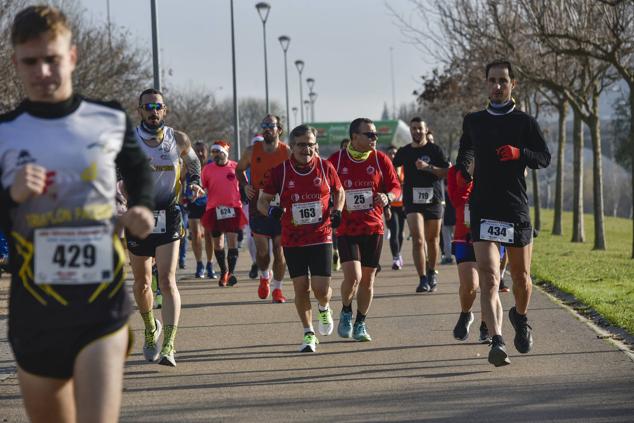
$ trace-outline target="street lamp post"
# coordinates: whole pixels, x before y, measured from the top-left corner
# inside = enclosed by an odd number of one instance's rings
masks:
[[[310,102],[309,100],[304,100],[303,103],[305,107],[306,111],[306,116],[309,116]]]
[[[153,67],[153,75],[154,89],[161,91],[161,82],[159,64],[158,32],[157,13],[156,0],[151,0],[151,16],[152,38],[152,45]]]
[[[292,107],[292,110],[294,114],[294,125],[292,126],[297,126],[297,116],[298,108],[296,107]]]
[[[235,43],[234,7],[233,0],[230,1],[231,22],[231,34],[232,56],[232,69],[233,91],[233,107],[234,129],[234,134],[236,149],[236,156],[239,162],[241,154],[240,132],[239,121],[239,114],[237,92],[236,64]]]
[[[287,138],[290,133],[290,125],[289,102],[289,97],[287,65],[287,51],[289,47],[290,43],[290,37],[285,35],[281,35],[278,39],[283,50],[284,55],[285,75],[285,83],[286,105],[287,132]]]
[[[315,83],[315,79],[313,78],[307,78],[306,81],[309,90],[310,108],[310,118],[311,122],[314,122],[314,109],[313,107],[314,103],[314,99],[316,99],[316,97],[313,90]]]
[[[315,122],[315,115],[314,104],[318,96],[316,92],[312,91],[309,94],[310,104],[311,118],[311,122]]]
[[[300,106],[301,122],[299,123],[304,123],[304,110],[302,106],[304,104],[303,95],[303,91],[302,72],[304,68],[305,64],[302,60],[296,60],[294,63],[299,73],[300,96]]]
[[[268,78],[267,53],[266,40],[266,23],[271,7],[268,3],[264,2],[259,2],[255,6],[261,19],[263,26],[264,53],[264,60],[265,82],[266,113],[269,114],[269,101]]]

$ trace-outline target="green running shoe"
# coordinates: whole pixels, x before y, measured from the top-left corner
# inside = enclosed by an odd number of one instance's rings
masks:
[[[315,352],[316,350],[316,344],[320,343],[319,342],[318,339],[313,332],[308,332],[304,334],[303,342],[301,348],[300,347],[300,352]]]

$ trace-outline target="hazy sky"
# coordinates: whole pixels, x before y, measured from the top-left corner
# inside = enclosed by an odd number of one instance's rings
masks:
[[[343,121],[362,116],[379,119],[385,101],[391,109],[392,91],[389,47],[393,47],[396,105],[413,100],[412,91],[419,87],[420,76],[429,72],[434,67],[400,32],[383,0],[268,0],[271,9],[267,23],[267,39],[270,99],[277,101],[285,108],[284,70],[283,53],[277,38],[281,35],[290,35],[291,41],[288,52],[290,107],[299,106],[299,80],[294,61],[301,58],[306,63],[302,79],[312,77],[316,81],[314,89],[318,96],[315,106],[316,121]],[[162,51],[161,64],[173,74],[163,81],[163,86],[177,86],[181,88],[208,87],[220,99],[232,96],[230,20],[230,0],[158,0],[159,39]],[[238,97],[265,97],[262,24],[255,8],[256,0],[234,0],[236,35]],[[110,0],[111,19],[113,24],[127,28],[136,42],[151,49],[150,0]],[[106,21],[107,0],[79,0],[96,21]],[[412,6],[408,0],[388,0],[391,6],[406,15],[410,14]],[[304,99],[308,99],[307,90],[304,83]]]

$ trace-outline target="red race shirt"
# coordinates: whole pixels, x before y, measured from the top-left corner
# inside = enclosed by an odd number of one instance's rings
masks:
[[[346,192],[346,202],[342,215],[342,222],[337,231],[337,236],[353,236],[379,234],[384,234],[383,208],[380,203],[374,204],[373,198],[375,194],[391,192],[396,199],[401,193],[401,188],[398,177],[390,159],[384,153],[373,150],[367,159],[363,161],[356,161],[351,158],[346,150],[341,150],[331,155],[329,160],[334,166],[342,182],[343,187]]]
[[[282,234],[281,241],[283,247],[300,247],[328,243],[332,243],[332,230],[330,222],[330,201],[331,191],[341,190],[341,183],[332,164],[320,158],[315,158],[313,168],[310,172],[303,174],[298,172],[289,159],[272,169],[264,181],[264,192],[271,195],[280,194],[280,206],[286,210],[282,217]]]
[[[455,209],[456,215],[456,223],[454,235],[454,240],[459,241],[466,241],[470,231],[470,227],[468,224],[467,225],[469,216],[467,216],[467,223],[465,222],[465,210],[468,214],[468,201],[473,188],[473,181],[466,182],[455,166],[449,168],[447,176],[447,187],[449,198]],[[465,208],[467,205],[467,211]]]

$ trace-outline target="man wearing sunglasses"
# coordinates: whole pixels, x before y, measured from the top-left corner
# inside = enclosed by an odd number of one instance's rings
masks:
[[[437,289],[438,273],[435,269],[439,257],[440,247],[440,235],[443,213],[442,202],[444,198],[442,179],[446,177],[449,166],[446,156],[438,145],[429,141],[427,136],[428,130],[426,123],[419,117],[414,117],[410,122],[410,131],[412,138],[412,143],[400,148],[395,155],[393,163],[395,167],[403,166],[404,171],[403,200],[406,217],[412,238],[412,256],[419,278],[416,292],[433,292]]]
[[[159,364],[175,367],[176,363],[174,356],[174,346],[181,306],[180,294],[176,285],[176,270],[180,240],[184,233],[181,215],[177,205],[180,191],[180,175],[185,171],[181,167],[181,158],[190,176],[190,187],[193,201],[205,193],[200,186],[201,164],[192,147],[191,142],[186,134],[165,125],[167,110],[162,93],[155,89],[146,89],[139,97],[138,111],[142,121],[136,129],[137,142],[149,159],[153,171],[155,208],[154,212],[155,224],[151,235],[142,240],[130,234],[127,236],[131,265],[135,281],[133,292],[145,326],[145,339],[143,350],[145,358],[152,362],[159,360]],[[163,296],[162,313],[164,327],[162,349],[158,348],[158,340],[162,330],[161,322],[153,317],[153,299],[151,286],[152,276],[152,257],[155,257],[158,274],[158,283]]]
[[[351,123],[349,128],[350,142],[347,147],[333,154],[329,159],[335,167],[345,191],[345,206],[342,217],[342,222],[337,231],[340,259],[342,264],[344,276],[341,286],[341,294],[343,306],[338,327],[338,335],[344,338],[353,338],[358,341],[372,341],[365,322],[373,296],[373,284],[381,253],[384,231],[383,210],[390,202],[399,197],[401,190],[400,183],[391,161],[384,153],[376,150],[378,136],[374,123],[368,118],[358,118]],[[357,315],[353,326],[352,319],[352,303],[357,293]]]
[[[287,300],[282,293],[282,282],[286,265],[281,244],[281,226],[279,220],[273,218],[258,211],[257,206],[258,198],[264,187],[264,177],[266,173],[289,158],[291,153],[289,147],[280,140],[283,130],[283,125],[280,118],[275,115],[267,114],[261,124],[261,130],[264,141],[255,143],[244,151],[236,168],[236,175],[243,186],[249,202],[249,223],[256,246],[256,260],[260,275],[260,283],[258,289],[258,297],[265,300],[271,292],[272,303],[283,303]],[[269,269],[270,257],[269,240],[272,240],[274,257],[273,266],[273,292],[270,291],[271,274]],[[244,172],[250,168],[250,182],[246,177]],[[279,206],[279,197],[271,204]]]

